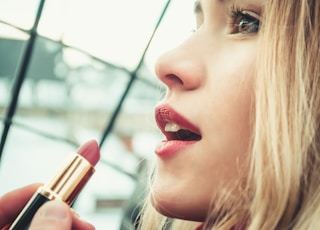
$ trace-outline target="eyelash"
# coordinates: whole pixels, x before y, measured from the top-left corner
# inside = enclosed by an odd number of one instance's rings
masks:
[[[251,14],[247,11],[236,5],[232,5],[230,9],[229,17],[230,33],[231,34],[245,34],[256,33],[259,31],[260,21],[259,19]],[[242,20],[243,20],[245,19],[247,20],[247,24],[245,25],[241,25]],[[245,26],[246,27],[244,31],[239,31],[242,29],[241,26]]]

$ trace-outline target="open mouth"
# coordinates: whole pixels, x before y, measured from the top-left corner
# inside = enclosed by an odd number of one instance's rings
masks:
[[[180,141],[191,142],[198,141],[202,139],[199,129],[193,124],[181,115],[174,110],[168,105],[164,104],[165,105],[159,105],[155,110],[155,116],[157,124],[160,129],[165,136],[168,141]]]
[[[165,132],[164,133],[166,137],[169,141],[171,140],[190,141],[197,141],[201,140],[201,135],[197,133],[191,131],[185,128],[181,127],[177,124],[172,122],[167,122],[164,129]]]

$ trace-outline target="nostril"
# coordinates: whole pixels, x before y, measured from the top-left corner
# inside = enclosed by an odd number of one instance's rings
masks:
[[[169,82],[167,83],[175,84],[183,85],[184,84],[182,80],[177,76],[173,74],[168,74],[167,76],[166,74],[166,79],[168,80],[164,80]]]

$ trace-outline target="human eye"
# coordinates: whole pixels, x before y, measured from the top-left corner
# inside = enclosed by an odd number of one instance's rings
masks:
[[[230,11],[229,20],[229,33],[232,34],[251,34],[258,33],[260,25],[260,16],[257,14],[253,12],[246,10],[241,9],[241,8],[236,6],[232,6]]]

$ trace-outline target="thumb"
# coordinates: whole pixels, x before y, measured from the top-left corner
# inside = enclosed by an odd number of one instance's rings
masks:
[[[69,206],[63,202],[59,201],[49,201],[39,208],[32,221],[29,230],[70,230],[72,227],[72,217]]]

